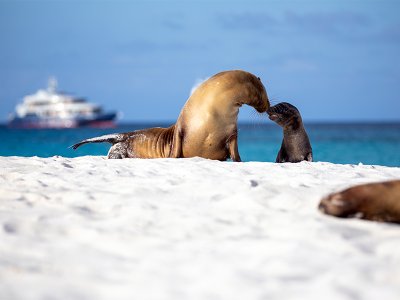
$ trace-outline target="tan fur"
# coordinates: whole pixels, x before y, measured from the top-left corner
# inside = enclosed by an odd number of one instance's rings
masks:
[[[230,158],[235,161],[240,161],[237,140],[237,120],[240,107],[244,104],[252,106],[259,112],[265,112],[269,107],[269,100],[264,87],[259,78],[247,72],[239,70],[218,73],[200,85],[189,98],[181,111],[176,124],[168,128],[152,128],[121,134],[117,134],[118,138],[104,140],[113,144],[108,154],[108,158],[124,158],[128,157],[145,158],[171,157],[173,158],[197,156],[210,159],[223,160]],[[85,143],[92,142],[87,140],[74,145],[74,149]],[[100,138],[93,142],[102,142]]]
[[[356,217],[369,220],[388,222],[400,223],[400,180],[396,180],[394,181],[390,181],[375,183],[360,185],[352,187],[340,192],[331,194],[321,200],[319,207],[321,211],[327,214],[339,217]]]

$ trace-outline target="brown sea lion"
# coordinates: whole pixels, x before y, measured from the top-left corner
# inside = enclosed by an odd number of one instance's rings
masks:
[[[360,185],[349,188],[343,191],[331,194],[321,200],[319,208],[323,213],[344,218],[354,217],[363,219],[376,221],[400,223],[400,180],[393,180],[395,181],[390,181]]]
[[[270,119],[275,122],[283,128],[283,139],[282,144],[277,156],[276,161],[277,163],[290,162],[299,162],[304,160],[309,161],[313,160],[311,144],[303,124],[300,113],[296,107],[286,102],[283,102],[271,107],[267,111]]]
[[[194,91],[185,104],[175,124],[168,128],[153,128],[124,133],[111,134],[82,141],[72,146],[73,150],[86,143],[93,143],[108,142],[112,144],[108,154],[108,158],[161,158],[165,157],[178,158],[184,158],[197,156],[210,159],[223,160],[230,158],[234,161],[242,161],[238,152],[237,133],[237,120],[240,107],[244,104],[252,106],[260,113],[265,112],[269,107],[269,100],[265,89],[259,78],[250,73],[239,70],[233,70],[219,73],[205,81]]]

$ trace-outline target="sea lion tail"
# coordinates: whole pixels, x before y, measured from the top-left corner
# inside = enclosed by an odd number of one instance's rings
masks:
[[[127,137],[123,134],[107,134],[109,135],[105,135],[97,137],[86,139],[82,141],[71,146],[69,147],[75,150],[76,149],[82,145],[84,144],[91,143],[100,143],[107,142],[113,144],[124,141],[126,138]]]

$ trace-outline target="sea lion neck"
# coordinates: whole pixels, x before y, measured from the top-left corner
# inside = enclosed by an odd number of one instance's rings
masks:
[[[296,115],[294,116],[293,116],[284,124],[283,129],[284,133],[288,134],[292,134],[302,129],[303,128],[302,123],[302,119],[300,116]]]
[[[246,104],[255,108],[259,113],[263,113],[267,111],[270,107],[269,100],[265,88],[262,84],[257,78],[255,81],[253,77],[250,82],[246,82],[242,83],[241,88],[241,92],[238,96],[238,101],[241,105]],[[257,88],[253,87],[257,86]]]

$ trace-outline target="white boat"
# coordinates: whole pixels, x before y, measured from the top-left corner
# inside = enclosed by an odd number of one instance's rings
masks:
[[[53,77],[49,79],[48,89],[40,89],[34,94],[25,96],[22,103],[16,106],[15,113],[11,115],[8,126],[20,128],[72,128],[84,126],[89,126],[110,127],[114,126],[117,113],[115,112],[104,113],[101,106],[88,102],[83,98],[76,97],[68,94],[57,91],[57,80]]]

